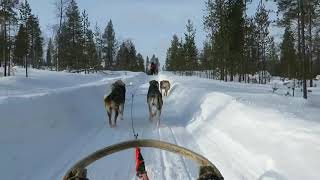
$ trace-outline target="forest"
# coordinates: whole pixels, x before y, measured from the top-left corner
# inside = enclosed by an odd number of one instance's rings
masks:
[[[4,67],[4,76],[10,76],[10,66],[16,65],[26,67],[26,76],[28,76],[28,67],[40,69],[47,68],[51,70],[61,71],[65,70],[71,72],[88,72],[92,70],[96,71],[101,69],[116,70],[145,71],[151,62],[159,64],[159,59],[153,54],[150,59],[146,57],[146,64],[144,57],[137,50],[134,43],[128,39],[122,41],[118,41],[114,29],[112,20],[108,21],[103,31],[96,23],[93,27],[89,20],[89,16],[85,9],[81,12],[75,0],[55,0],[55,11],[58,24],[52,26],[55,35],[45,42],[43,33],[39,23],[39,17],[33,13],[30,5],[27,0],[23,1],[1,0],[0,9],[0,67]]]
[[[187,21],[186,32],[181,39],[176,35],[173,35],[170,48],[167,50],[166,69],[172,71],[196,71],[211,70],[215,78],[226,81],[250,82],[250,76],[256,74],[258,78],[257,82],[263,84],[267,83],[268,76],[278,76],[291,79],[297,79],[303,84],[304,98],[307,98],[307,86],[313,87],[313,80],[320,72],[320,5],[318,0],[275,0],[271,2],[277,4],[277,10],[273,12],[265,7],[269,1],[260,0],[254,16],[247,15],[247,8],[254,1],[230,0],[207,0],[205,3],[205,13],[203,17],[203,23],[207,33],[207,39],[203,44],[203,49],[197,48],[195,44],[196,31],[191,21]],[[275,26],[284,29],[281,42],[277,44],[270,32],[270,26]],[[269,13],[276,13],[277,19],[272,21]]]
[[[277,7],[274,11],[266,8],[267,0],[259,0],[259,4],[253,16],[248,15],[247,10],[253,0],[204,0],[203,26],[206,31],[207,37],[202,47],[196,47],[196,30],[191,20],[187,21],[184,37],[178,37],[174,31],[166,56],[165,63],[161,68],[168,71],[181,72],[210,71],[215,79],[227,81],[250,82],[250,78],[254,75],[258,76],[257,83],[266,84],[269,76],[278,76],[286,78],[299,80],[303,86],[304,98],[307,98],[307,87],[312,87],[314,78],[320,74],[320,0],[273,0]],[[152,61],[160,67],[160,60],[153,54],[150,58],[139,53],[133,41],[129,39],[118,41],[111,18],[103,30],[97,24],[93,25],[89,20],[89,16],[85,9],[81,11],[78,6],[76,0],[55,0],[55,6],[56,18],[59,23],[53,26],[54,35],[45,41],[39,22],[39,17],[33,13],[28,1],[1,0],[0,7],[0,67],[4,67],[4,76],[10,76],[10,67],[14,65],[26,67],[26,76],[28,76],[28,67],[37,68],[45,68],[57,71],[82,72],[96,71],[104,69],[113,70],[147,71],[149,65]],[[269,31],[273,25],[284,30],[279,44]],[[274,13],[278,16],[275,20],[270,18],[270,13]]]

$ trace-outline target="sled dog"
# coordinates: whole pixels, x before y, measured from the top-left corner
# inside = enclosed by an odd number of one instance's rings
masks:
[[[155,120],[156,117],[158,127],[160,122],[160,117],[163,104],[162,95],[160,91],[159,90],[159,85],[158,81],[153,80],[149,82],[149,88],[147,96],[147,102],[149,110],[149,120],[151,121]]]
[[[119,80],[112,84],[112,87],[111,92],[107,97],[105,94],[104,98],[104,102],[107,113],[109,119],[109,123],[110,127],[116,127],[116,122],[119,114],[120,112],[121,118],[122,119],[123,119],[123,115],[125,100],[126,88],[124,83],[120,80]],[[114,122],[112,119],[114,115]]]
[[[160,88],[161,94],[164,89],[163,97],[164,96],[168,96],[168,92],[170,89],[170,82],[167,80],[162,80],[164,81],[160,81]]]

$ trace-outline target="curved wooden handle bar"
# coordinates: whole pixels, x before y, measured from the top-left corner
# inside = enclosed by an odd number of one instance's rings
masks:
[[[95,152],[81,160],[76,163],[73,167],[68,170],[63,179],[64,180],[68,180],[68,175],[71,171],[79,169],[84,169],[91,164],[96,161],[104,157],[112,154],[117,152],[132,148],[139,147],[150,147],[160,149],[179,154],[190,159],[195,161],[201,166],[208,166],[213,167],[213,168],[215,172],[216,176],[221,177],[223,180],[223,177],[217,168],[207,159],[201,155],[200,155],[185,148],[169,143],[157,140],[145,139],[143,140],[137,140],[127,141],[109,146],[99,150]]]

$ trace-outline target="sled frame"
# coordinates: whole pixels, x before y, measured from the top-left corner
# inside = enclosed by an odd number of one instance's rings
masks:
[[[78,180],[87,179],[87,171],[86,167],[90,165],[96,161],[106,156],[125,150],[132,148],[141,147],[146,147],[159,149],[167,151],[181,155],[197,162],[200,166],[200,170],[199,177],[204,173],[209,174],[220,180],[224,179],[220,172],[213,163],[212,163],[207,159],[201,155],[183,147],[173,144],[162,141],[149,139],[144,139],[142,140],[137,140],[127,141],[112,145],[99,150],[91,154],[79,161],[74,165],[70,168],[64,176],[63,180],[69,180],[73,179]]]

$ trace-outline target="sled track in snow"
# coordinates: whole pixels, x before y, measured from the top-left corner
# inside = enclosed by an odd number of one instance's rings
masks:
[[[184,170],[185,169],[187,176],[188,174],[189,180],[191,180],[192,179],[189,171],[186,165],[185,160],[180,154],[179,157],[183,165]],[[179,145],[173,131],[171,127],[168,127],[172,135],[173,141],[174,139],[174,144]]]
[[[168,175],[168,173],[172,176],[175,175],[181,175],[178,177],[175,178],[181,179],[179,178],[188,179],[192,179],[192,178],[185,162],[185,161],[181,155],[173,155],[170,153],[161,151],[161,163],[163,164],[162,167],[164,167],[163,174]],[[158,130],[159,136],[159,140],[160,140],[172,143],[178,145],[179,145],[177,139],[174,134],[172,128],[168,126],[163,126],[165,127],[160,127]],[[178,171],[183,172],[182,174],[176,174],[176,172],[175,171],[171,172],[170,169],[171,171],[170,167],[168,172],[167,172],[164,170],[166,170],[164,165],[165,161],[165,160],[169,162],[176,162],[173,164],[177,165],[177,168],[182,168]],[[166,137],[162,135],[164,133],[165,135],[168,130],[167,136],[168,135],[167,137]],[[178,159],[171,159],[170,156],[171,156]],[[166,131],[162,133],[163,130],[165,130]]]
[[[162,179],[165,180],[166,180],[165,173],[164,159],[163,155],[163,151],[159,150],[160,152],[160,161],[162,169]],[[160,128],[158,128],[158,139],[161,140]]]
[[[82,147],[84,148],[79,150],[78,149],[77,153],[74,153],[75,150],[73,148],[68,149],[66,153],[65,151],[64,154],[62,157],[67,157],[67,155],[72,154],[73,156],[68,159],[67,160],[63,162],[63,166],[61,166],[61,168],[55,171],[55,173],[51,175],[49,179],[54,179],[59,176],[59,175],[64,173],[70,165],[72,165],[73,162],[77,161],[78,157],[78,154],[82,154],[84,150],[85,149],[89,146],[86,142],[88,142],[94,137],[98,134],[100,134],[103,130],[103,128],[102,128],[95,130],[95,131],[88,134],[82,138],[79,138],[86,141],[84,142],[81,142],[81,144],[78,144],[75,146]],[[73,151],[73,153],[69,153],[72,151]]]

